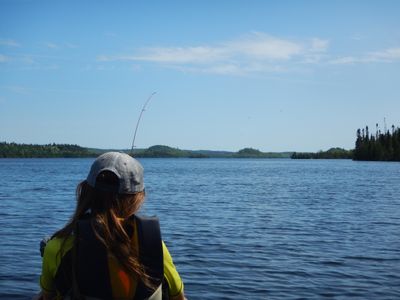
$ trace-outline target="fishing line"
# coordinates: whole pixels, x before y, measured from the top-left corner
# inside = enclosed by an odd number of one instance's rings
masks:
[[[136,126],[132,143],[131,151],[130,152],[132,157],[133,155],[133,150],[135,146],[135,140],[136,136],[140,121],[142,117],[144,110],[145,112],[146,107],[152,98],[156,93],[157,92],[153,92],[148,98],[144,105],[143,106],[138,119]]]

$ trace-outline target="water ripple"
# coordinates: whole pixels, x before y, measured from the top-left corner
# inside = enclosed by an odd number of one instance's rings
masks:
[[[145,170],[147,198],[142,212],[159,216],[164,240],[184,281],[188,299],[400,299],[400,200],[399,169],[397,164],[364,163],[348,161],[239,160],[231,159],[190,160],[186,159],[142,159]],[[92,159],[33,159],[29,160],[3,159],[0,163],[0,299],[28,299],[37,291],[41,264],[38,245],[43,236],[50,235],[67,221],[75,205],[74,192],[77,183],[85,177]]]

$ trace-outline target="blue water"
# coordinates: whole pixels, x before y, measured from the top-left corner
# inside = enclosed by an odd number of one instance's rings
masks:
[[[187,299],[400,299],[400,163],[356,162],[345,160],[241,160],[229,159],[143,159],[147,196],[143,212],[149,215],[157,214],[160,218],[163,236],[184,281]],[[43,236],[50,235],[67,221],[75,206],[74,190],[78,182],[86,177],[92,159],[0,159],[0,298],[27,299],[37,292],[41,265],[38,245]]]

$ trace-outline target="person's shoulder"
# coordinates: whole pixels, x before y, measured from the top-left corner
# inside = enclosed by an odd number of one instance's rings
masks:
[[[64,253],[71,249],[73,245],[74,236],[70,236],[66,238],[55,237],[49,240],[46,245],[44,255],[46,256],[51,255],[49,256],[54,256],[58,254],[62,248]]]
[[[166,245],[163,240],[162,244],[163,248],[164,273],[164,277],[169,287],[169,291],[171,299],[172,298],[178,296],[182,294],[183,296],[183,290],[184,288],[182,280],[173,262],[172,258]],[[181,298],[176,298],[179,299]]]

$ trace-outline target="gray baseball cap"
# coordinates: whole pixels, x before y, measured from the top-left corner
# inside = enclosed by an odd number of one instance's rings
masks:
[[[131,194],[143,191],[144,190],[143,173],[143,167],[138,161],[127,154],[118,152],[108,152],[97,157],[93,164],[87,177],[87,183],[94,188],[104,188],[103,186],[99,186],[99,184],[96,180],[99,174],[105,171],[111,172],[117,176],[119,183],[118,187],[115,191],[121,194]]]

